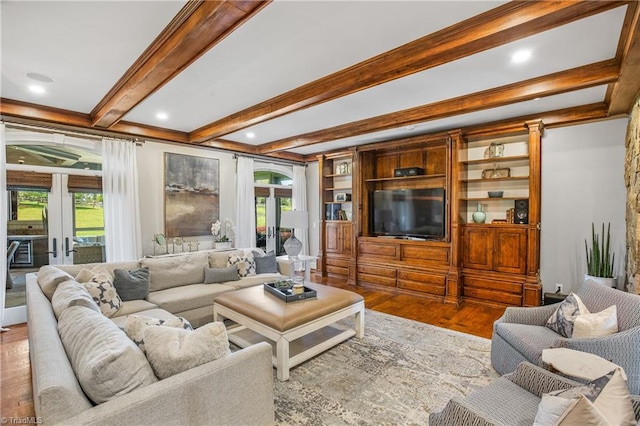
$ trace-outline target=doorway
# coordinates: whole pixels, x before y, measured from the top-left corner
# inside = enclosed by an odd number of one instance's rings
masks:
[[[289,238],[291,230],[280,227],[280,219],[283,212],[292,210],[292,179],[289,175],[292,171],[284,167],[279,167],[275,165],[269,165],[270,170],[255,170],[254,175],[254,180],[256,223],[256,246],[267,252],[273,252],[277,255],[284,254],[283,243]],[[277,168],[282,170],[272,170]]]

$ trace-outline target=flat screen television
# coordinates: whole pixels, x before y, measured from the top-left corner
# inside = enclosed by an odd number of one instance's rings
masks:
[[[376,190],[370,192],[370,231],[373,235],[381,236],[414,237],[428,239],[442,239],[445,235],[445,188],[427,188],[422,189]]]

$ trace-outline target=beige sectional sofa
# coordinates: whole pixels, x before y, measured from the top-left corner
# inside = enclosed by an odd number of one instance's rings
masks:
[[[106,327],[111,335],[121,340],[127,315],[136,314],[167,320],[176,316],[185,317],[195,328],[213,321],[212,303],[216,295],[282,278],[279,273],[269,273],[250,276],[234,281],[204,285],[204,268],[225,266],[229,252],[203,251],[172,256],[163,256],[142,259],[138,262],[128,262],[82,265],[44,266],[38,273],[27,275],[27,314],[34,401],[36,414],[44,424],[98,424],[102,425],[147,424],[197,425],[202,424],[269,424],[274,422],[273,377],[271,358],[271,347],[267,344],[254,345],[166,378],[118,395],[107,401],[96,405],[84,392],[74,368],[67,341],[63,342],[59,334],[58,319],[63,320],[58,304],[55,312],[51,301],[58,285],[74,280],[81,270],[103,265],[111,272],[115,269],[131,270],[142,267],[149,267],[149,293],[145,300],[125,301],[109,321],[88,308],[73,306],[81,303],[71,302],[65,309],[72,309],[78,319],[78,312],[88,331],[94,328],[91,321],[99,320],[95,327]],[[122,371],[123,378],[131,372]]]

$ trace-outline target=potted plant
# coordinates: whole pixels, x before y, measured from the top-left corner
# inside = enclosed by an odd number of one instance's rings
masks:
[[[232,220],[226,217],[222,223],[218,220],[212,224],[211,228],[211,232],[214,238],[214,247],[217,249],[226,249],[231,248],[232,244],[231,240],[230,235],[233,235],[234,229],[234,224]]]
[[[590,279],[610,287],[616,288],[616,279],[613,275],[615,259],[615,253],[610,252],[610,223],[608,224],[605,236],[604,222],[602,225],[602,235],[595,233],[595,226],[592,222],[592,237],[591,248],[588,247],[587,239],[585,242],[585,247],[587,262],[587,274],[585,274],[585,280]]]

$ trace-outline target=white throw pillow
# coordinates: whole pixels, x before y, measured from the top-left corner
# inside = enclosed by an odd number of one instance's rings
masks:
[[[616,305],[613,305],[597,313],[582,314],[575,318],[572,338],[587,338],[598,337],[618,333],[617,310]]]
[[[252,253],[245,253],[244,255],[232,254],[229,255],[227,263],[227,266],[231,266],[236,265],[238,268],[238,273],[241,278],[253,275],[256,275],[256,270],[255,261]]]
[[[99,404],[153,383],[157,380],[145,356],[139,349],[114,322],[97,312],[82,306],[72,306],[63,311],[59,318],[58,327],[60,337],[78,380],[83,390],[94,403]]]
[[[181,328],[187,330],[193,330],[191,324],[185,319],[181,317],[165,320],[142,315],[137,315],[133,314],[127,316],[124,330],[127,336],[145,353],[144,331],[147,327],[158,326]]]
[[[100,309],[92,297],[83,285],[72,279],[70,279],[58,285],[53,296],[51,301],[54,312],[58,320],[63,311],[72,306],[83,306],[93,310],[99,313],[101,313]]]
[[[109,274],[103,273],[99,273],[91,277],[91,279],[83,284],[99,307],[102,313],[109,318],[113,316],[120,308],[122,304],[122,300],[117,293],[116,289]]]
[[[533,425],[608,425],[633,426],[636,422],[630,395],[620,367],[613,371],[583,386],[557,391],[542,395],[541,401]],[[568,400],[568,404],[558,400],[558,398]]]
[[[157,377],[163,379],[222,357],[230,353],[228,339],[225,326],[222,322],[212,322],[192,331],[185,330],[180,328],[160,327],[147,327],[144,331],[144,340],[147,357]]]

